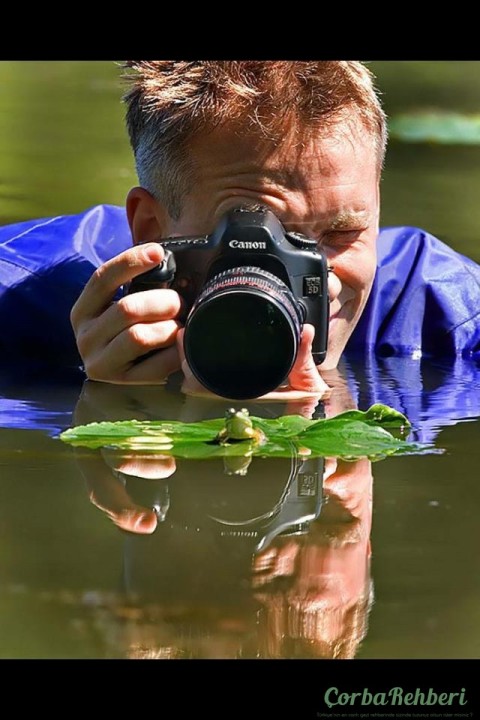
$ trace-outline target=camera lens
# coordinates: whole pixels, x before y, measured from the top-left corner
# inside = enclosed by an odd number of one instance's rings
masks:
[[[303,307],[297,303],[291,291],[277,276],[255,267],[236,267],[217,274],[206,284],[194,304],[186,323],[184,339],[185,354],[189,365],[196,378],[207,388],[216,394],[231,399],[249,399],[258,397],[278,387],[287,377],[297,356],[303,320]]]

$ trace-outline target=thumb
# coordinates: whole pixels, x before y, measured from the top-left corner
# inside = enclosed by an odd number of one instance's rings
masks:
[[[297,357],[289,376],[289,382],[292,389],[316,393],[323,392],[329,388],[319,373],[312,356],[312,347],[315,331],[313,325],[305,324],[303,328],[300,345]]]

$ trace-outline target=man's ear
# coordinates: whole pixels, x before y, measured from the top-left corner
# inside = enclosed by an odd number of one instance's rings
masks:
[[[129,191],[126,201],[126,212],[134,245],[144,242],[156,241],[165,236],[165,232],[168,222],[168,214],[164,206],[151,195],[148,191],[141,187],[134,187]]]

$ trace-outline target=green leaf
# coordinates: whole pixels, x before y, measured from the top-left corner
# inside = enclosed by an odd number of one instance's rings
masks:
[[[346,421],[332,422],[330,426],[315,427],[302,434],[298,439],[309,447],[313,453],[326,456],[339,456],[345,459],[357,459],[361,457],[368,457],[372,459],[378,459],[387,455],[424,452],[426,447],[418,444],[405,442],[396,438],[381,426],[374,426],[358,420],[353,419]],[[337,453],[340,447],[341,452]]]
[[[61,440],[72,445],[99,448],[108,446],[131,451],[153,452],[188,459],[200,459],[216,457],[236,457],[256,455],[267,457],[289,457],[298,453],[313,456],[330,456],[351,460],[366,457],[376,460],[394,454],[437,452],[433,446],[407,442],[394,436],[390,430],[411,428],[407,418],[396,410],[377,403],[365,412],[355,410],[349,411],[330,419],[320,420],[310,420],[294,415],[284,416],[274,419],[252,418],[253,426],[264,433],[265,441],[260,444],[250,440],[220,444],[215,442],[217,434],[224,426],[224,418],[191,423],[184,423],[177,421],[142,421],[134,420],[94,423],[69,429],[60,435]]]

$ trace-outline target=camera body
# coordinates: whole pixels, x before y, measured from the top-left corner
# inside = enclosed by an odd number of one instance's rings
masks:
[[[200,366],[207,367],[207,375],[224,374],[227,370],[241,373],[243,361],[255,372],[254,356],[250,362],[247,353],[259,354],[261,345],[267,343],[266,356],[258,362],[264,364],[285,347],[285,362],[278,365],[275,383],[283,373],[285,379],[296,357],[302,325],[309,322],[315,329],[312,353],[316,365],[324,361],[327,348],[329,311],[327,259],[315,241],[299,233],[286,232],[281,223],[269,209],[257,206],[253,209],[238,207],[226,213],[210,235],[166,238],[160,241],[166,253],[163,264],[131,281],[128,292],[172,286],[183,298],[187,313],[184,342],[187,360],[197,378],[212,390],[211,384]],[[211,340],[211,373],[208,358],[199,363],[195,362],[195,346],[201,354]],[[222,367],[212,353],[221,354],[228,349],[229,363]],[[254,397],[249,390],[247,395],[225,394],[216,388],[215,392],[226,397]],[[217,325],[217,335],[210,337],[213,325]],[[198,342],[194,341],[194,326],[198,335]],[[220,332],[225,335],[222,343]]]

